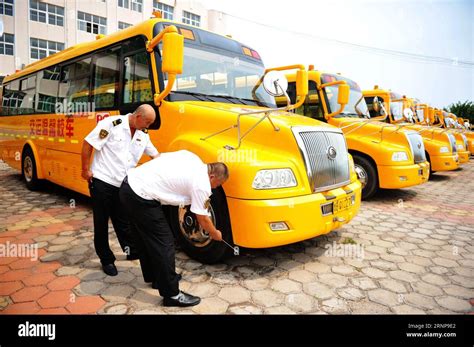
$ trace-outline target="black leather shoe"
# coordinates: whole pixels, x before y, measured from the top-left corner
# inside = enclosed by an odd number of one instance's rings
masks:
[[[127,254],[126,259],[127,260],[136,260],[140,258],[138,254]]]
[[[103,272],[110,276],[117,276],[118,272],[116,266],[113,264],[109,264],[105,265],[102,265]]]
[[[186,293],[182,291],[181,290],[176,300],[171,297],[164,297],[163,302],[163,306],[170,307],[176,306],[177,307],[183,307],[194,306],[200,303],[201,299],[200,298]]]
[[[158,283],[157,281],[153,281],[152,284],[152,288],[155,289],[159,289]],[[182,278],[182,275],[181,274],[177,274],[178,283]]]

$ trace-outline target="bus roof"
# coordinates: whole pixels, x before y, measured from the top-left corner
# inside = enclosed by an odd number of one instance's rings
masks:
[[[162,22],[176,25],[180,27],[190,28],[188,29],[210,32],[210,31],[196,27],[191,26],[173,21],[160,18],[151,18],[149,19],[125,29],[119,30],[111,34],[102,37],[95,40],[77,44],[66,49],[32,63],[21,70],[5,77],[3,83],[11,81],[30,74],[34,72],[66,61],[82,55],[102,48],[135,36],[144,35],[149,39],[151,39],[153,34],[153,29],[156,24]],[[228,40],[237,41],[229,37],[214,33],[213,34],[218,35]]]

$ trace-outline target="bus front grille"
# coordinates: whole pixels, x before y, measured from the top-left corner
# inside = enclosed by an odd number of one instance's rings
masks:
[[[340,187],[349,183],[350,179],[349,163],[347,145],[343,134],[337,130],[333,131],[332,129],[322,128],[319,130],[311,130],[311,127],[295,127],[293,131],[305,163],[308,179],[313,192],[319,192]]]
[[[409,143],[411,147],[414,158],[414,162],[417,163],[421,163],[426,161],[425,149],[424,145],[423,140],[420,134],[419,134],[415,132],[413,133],[408,133],[407,136]]]

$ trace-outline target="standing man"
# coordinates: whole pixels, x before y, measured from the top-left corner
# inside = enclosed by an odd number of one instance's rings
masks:
[[[145,104],[140,106],[130,115],[108,117],[98,123],[94,130],[85,139],[82,149],[82,177],[89,182],[89,188],[93,206],[94,234],[94,244],[96,252],[101,262],[103,270],[108,276],[117,276],[117,270],[114,263],[116,258],[110,248],[108,237],[108,222],[110,218],[122,249],[127,255],[128,260],[138,259],[138,255],[128,219],[127,214],[119,200],[119,188],[129,169],[135,167],[144,153],[153,158],[159,157],[159,153],[150,140],[147,129],[155,121],[156,115],[152,106]],[[90,160],[93,148],[95,149],[92,167],[90,167]]]
[[[201,298],[179,291],[179,278],[175,271],[175,253],[174,238],[162,209],[161,205],[191,205],[190,211],[195,213],[199,224],[209,233],[211,238],[218,241],[222,241],[222,234],[213,224],[209,216],[208,210],[212,189],[221,185],[229,178],[228,167],[222,163],[204,164],[196,154],[183,150],[176,152],[164,153],[159,157],[129,171],[128,177],[125,178],[120,189],[120,200],[129,213],[133,233],[137,234],[137,247],[140,257],[141,267],[145,282],[154,281],[160,294],[164,299],[163,306],[178,306],[182,307],[197,305]]]

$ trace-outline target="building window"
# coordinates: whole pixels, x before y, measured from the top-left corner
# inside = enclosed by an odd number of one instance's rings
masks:
[[[140,12],[141,14],[143,5],[143,0],[118,0],[118,6],[123,8],[132,9],[133,11]]]
[[[182,21],[184,24],[188,24],[199,27],[200,25],[200,16],[186,11],[183,11],[183,16]]]
[[[106,18],[78,11],[78,29],[84,31],[95,34],[106,34],[106,28],[107,22]]]
[[[0,55],[14,55],[14,35],[12,34],[4,33],[0,38]]]
[[[161,12],[162,14],[162,18],[164,19],[173,20],[174,8],[174,7],[159,2],[155,0],[153,6],[154,6],[154,10],[157,10]]]
[[[118,0],[118,6],[120,7],[127,8],[128,10],[129,6],[129,0]]]
[[[38,0],[30,0],[30,20],[60,26],[64,26],[64,8],[62,7],[37,1]]]
[[[14,0],[0,0],[0,15],[6,15],[13,16]]]
[[[64,49],[64,44],[62,43],[34,38],[30,38],[31,53],[30,56],[33,59],[41,59],[58,52]]]
[[[128,23],[122,22],[119,21],[118,24],[118,29],[121,30],[129,27],[133,25]]]

